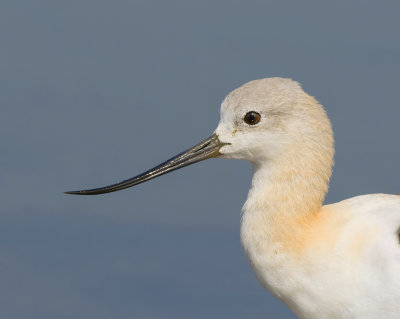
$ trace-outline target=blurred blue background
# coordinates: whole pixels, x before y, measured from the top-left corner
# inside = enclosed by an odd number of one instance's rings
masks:
[[[273,76],[290,77],[298,81],[325,106],[333,123],[336,141],[336,164],[327,203],[361,194],[379,192],[400,193],[399,146],[400,3],[396,1],[129,1],[123,0],[37,1],[1,0],[0,5],[0,133],[1,142],[0,229],[0,318],[155,318],[296,318],[287,308],[258,284],[241,250],[239,236],[240,212],[251,180],[251,166],[247,162],[215,160],[200,163],[128,190],[101,196],[83,197],[63,195],[63,191],[102,186],[130,177],[178,153],[211,134],[218,122],[220,101],[233,89],[250,80]]]

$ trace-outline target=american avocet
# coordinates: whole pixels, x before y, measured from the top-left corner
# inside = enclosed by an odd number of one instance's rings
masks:
[[[174,170],[211,157],[216,157],[248,160],[253,164],[254,170],[251,188],[243,208],[241,228],[241,239],[244,250],[260,283],[293,310],[299,318],[316,319],[384,319],[400,319],[400,196],[383,194],[363,195],[326,206],[322,205],[329,184],[334,151],[331,124],[322,106],[312,97],[306,94],[298,83],[289,79],[271,78],[249,82],[229,94],[224,100],[221,107],[221,119],[217,128],[212,136],[183,153],[140,175],[117,184],[95,189],[69,192],[69,194],[88,195],[107,193],[130,187]]]

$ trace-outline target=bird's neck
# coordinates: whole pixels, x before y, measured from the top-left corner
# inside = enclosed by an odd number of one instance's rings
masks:
[[[251,188],[246,202],[243,208],[241,235],[243,246],[250,259],[254,254],[255,246],[258,255],[263,247],[283,250],[289,247],[294,247],[294,242],[299,242],[309,226],[320,212],[324,198],[328,188],[329,179],[331,174],[332,158],[333,154],[328,154],[324,157],[317,154],[307,153],[310,155],[299,158],[291,154],[287,154],[274,162],[270,161],[260,165],[255,164]]]
[[[308,233],[320,213],[324,196],[327,191],[331,168],[331,161],[323,167],[312,159],[294,162],[289,156],[279,162],[260,165],[254,165],[254,171],[251,188],[246,202],[243,208],[241,228],[241,239],[244,250],[257,277],[264,287],[268,289],[278,297],[290,294],[291,286],[286,287],[282,282],[291,282],[299,279],[285,280],[294,273],[286,267],[296,262],[309,241]]]

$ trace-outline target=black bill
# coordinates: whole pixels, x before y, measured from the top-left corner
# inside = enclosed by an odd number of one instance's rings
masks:
[[[216,134],[213,134],[212,136],[201,142],[190,149],[187,150],[151,169],[141,174],[134,177],[118,183],[104,187],[86,190],[64,192],[67,194],[82,195],[95,195],[118,191],[127,188],[134,186],[159,176],[206,159],[216,157],[220,155],[219,149],[227,143],[220,142]]]

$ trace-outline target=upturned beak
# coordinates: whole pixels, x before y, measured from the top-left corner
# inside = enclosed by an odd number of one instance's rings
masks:
[[[155,167],[139,175],[115,184],[99,188],[84,190],[64,192],[67,194],[82,195],[95,195],[113,192],[134,186],[154,178],[181,168],[209,158],[217,157],[221,155],[219,151],[221,147],[227,144],[220,141],[215,133],[213,135],[191,148],[166,161]]]

